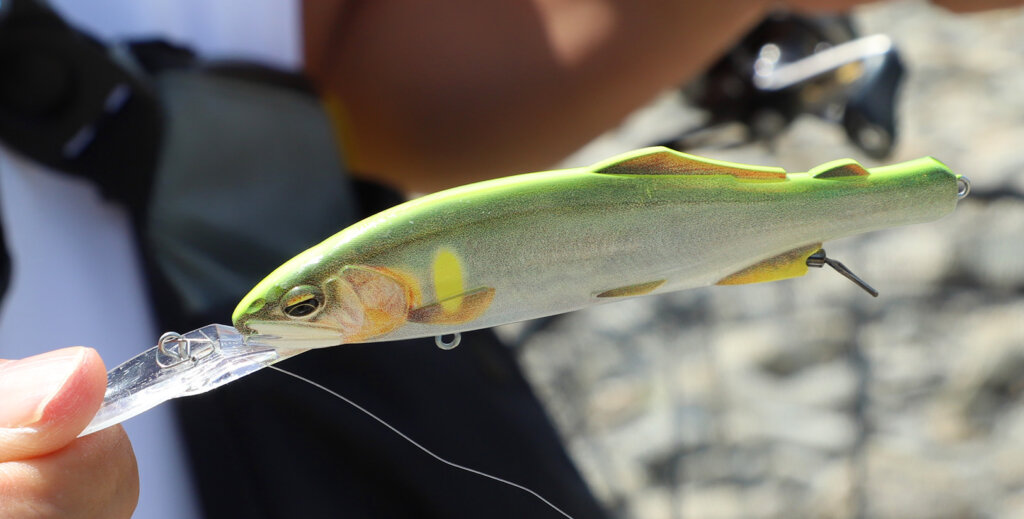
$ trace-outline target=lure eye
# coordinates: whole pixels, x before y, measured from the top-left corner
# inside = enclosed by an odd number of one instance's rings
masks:
[[[319,288],[311,286],[299,286],[290,290],[283,299],[282,305],[282,309],[285,314],[292,318],[302,318],[311,316],[318,312],[323,305],[324,299],[322,291]]]

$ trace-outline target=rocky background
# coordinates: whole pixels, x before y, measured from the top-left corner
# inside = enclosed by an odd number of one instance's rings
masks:
[[[952,216],[935,222],[827,243],[827,251],[883,292],[876,300],[831,270],[813,270],[804,278],[768,284],[702,289],[609,304],[546,321],[505,328],[501,333],[520,349],[528,374],[549,407],[582,471],[616,518],[1024,518],[1024,195],[1024,9],[957,17],[921,2],[901,2],[857,10],[856,19],[862,34],[885,33],[896,41],[909,72],[900,101],[900,142],[891,162],[932,154],[973,181],[973,191]],[[761,144],[728,150],[690,150],[709,157],[804,170],[823,162],[847,156],[876,165],[847,142],[841,128],[808,117],[799,120],[771,151]],[[575,165],[648,144],[700,120],[669,94],[569,160]]]

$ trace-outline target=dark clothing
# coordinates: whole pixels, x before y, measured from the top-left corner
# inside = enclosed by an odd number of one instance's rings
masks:
[[[196,469],[202,502],[209,517],[284,518],[357,517],[378,518],[561,517],[558,513],[523,491],[441,464],[367,416],[330,395],[283,374],[267,370],[211,393],[180,401],[179,407]],[[442,352],[431,339],[346,346],[310,351],[284,363],[283,367],[323,384],[361,404],[445,459],[512,480],[537,492],[577,518],[605,517],[563,450],[560,440],[521,374],[509,349],[496,342],[492,332],[465,333],[460,347]]]
[[[17,0],[0,23],[0,47],[18,58],[0,88],[0,138],[34,160],[96,182],[104,193],[132,208],[160,326],[181,332],[228,319],[235,303],[277,265],[348,225],[400,201],[394,191],[350,180],[344,171],[329,122],[316,96],[299,77],[252,66],[210,67],[182,49],[151,42],[132,46],[133,56],[114,59],[104,46],[60,21],[40,3]],[[212,392],[176,401],[199,493],[207,518],[429,517],[555,517],[559,514],[525,492],[439,463],[367,416],[327,394],[280,373],[265,370]],[[446,459],[526,485],[579,519],[604,515],[575,469],[543,409],[523,377],[513,354],[489,331],[468,333],[455,351],[440,351],[431,339],[329,348],[307,352],[282,366],[349,396]],[[25,82],[46,86],[59,79],[68,90],[60,100]],[[11,35],[38,35],[44,28],[56,36],[37,39],[47,52],[33,53],[33,40]],[[22,140],[24,123],[39,134]],[[0,261],[0,289],[5,281],[5,262]],[[26,110],[42,106],[48,119]]]

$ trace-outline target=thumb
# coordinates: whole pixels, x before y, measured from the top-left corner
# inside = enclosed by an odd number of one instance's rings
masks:
[[[73,441],[91,420],[102,402],[106,384],[105,368],[97,352],[91,348],[73,347],[53,351],[19,360],[1,361],[0,366],[0,462],[31,458],[58,450]]]

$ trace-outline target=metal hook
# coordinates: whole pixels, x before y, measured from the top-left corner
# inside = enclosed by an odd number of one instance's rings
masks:
[[[456,332],[452,334],[442,335],[435,336],[435,344],[440,348],[444,350],[449,350],[453,349],[459,345],[461,341],[461,334]],[[445,337],[449,335],[453,338],[449,341],[445,341]]]
[[[879,292],[849,270],[845,265],[838,261],[827,257],[824,249],[820,249],[807,258],[806,263],[808,267],[813,267],[820,268],[827,264],[835,270],[859,286],[874,297],[878,297]]]

